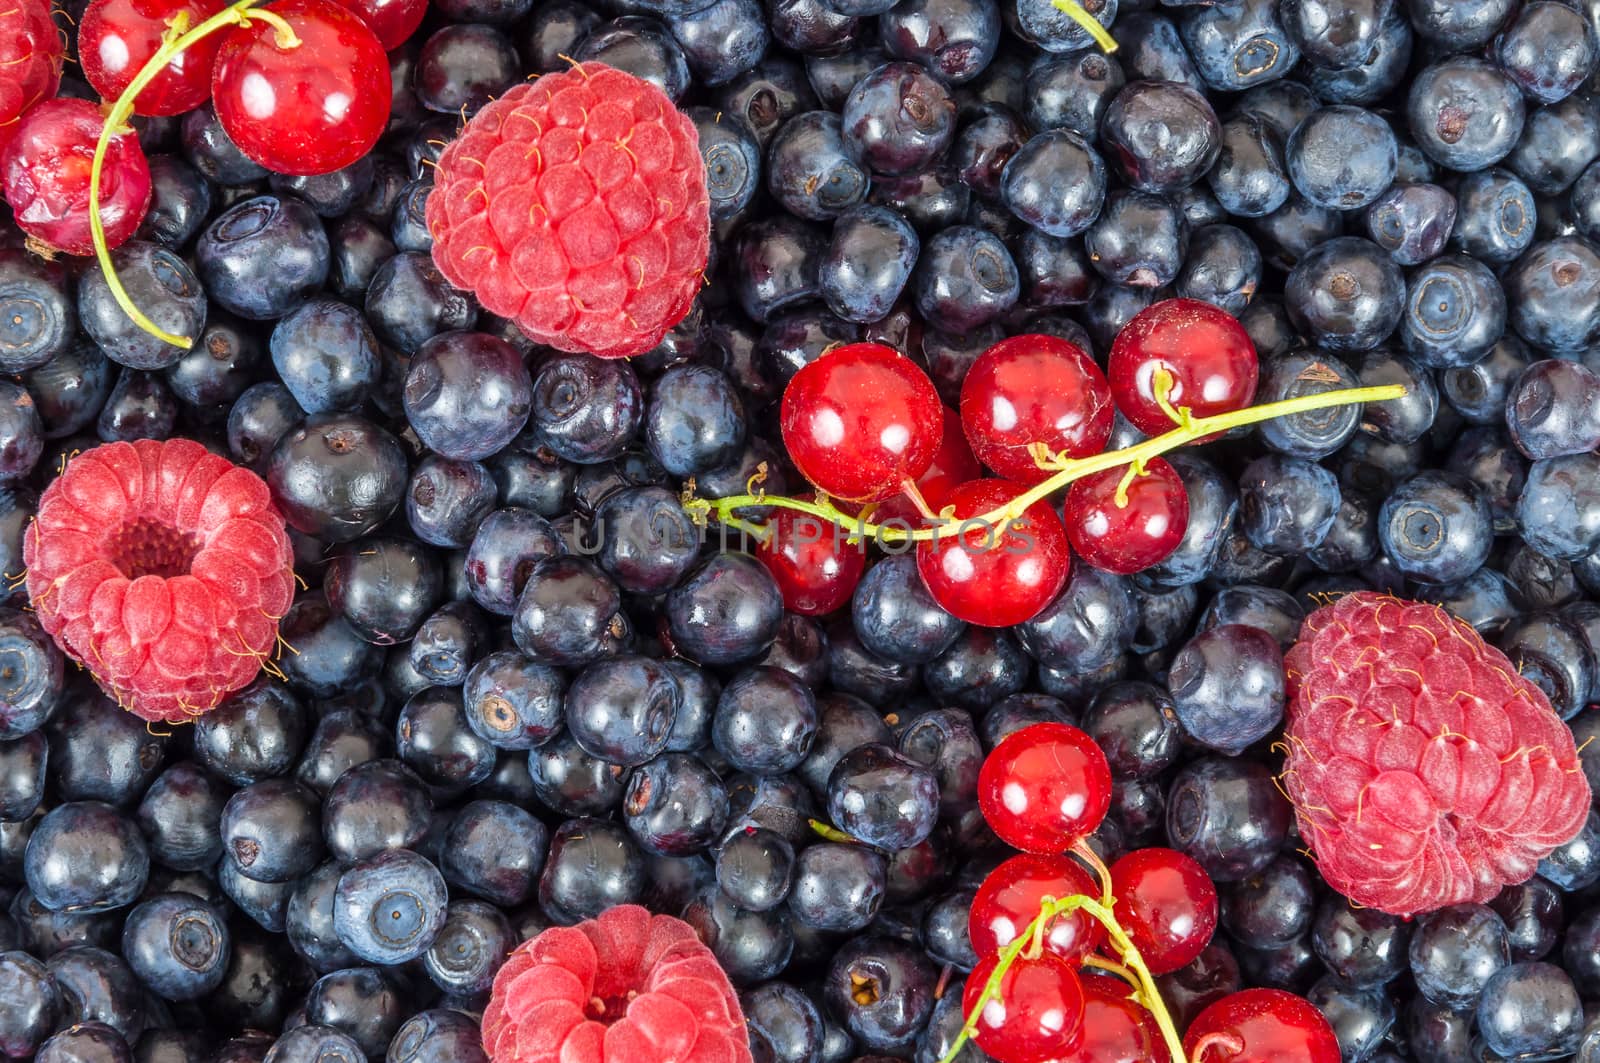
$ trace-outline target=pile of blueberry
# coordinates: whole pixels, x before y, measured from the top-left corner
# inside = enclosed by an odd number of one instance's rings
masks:
[[[148,160],[151,207],[115,261],[134,304],[197,343],[176,361],[125,316],[93,258],[41,257],[8,214],[0,231],[0,729],[0,1059],[63,1063],[482,1063],[477,1023],[498,967],[522,939],[629,902],[687,919],[740,988],[756,1063],[832,1063],[889,1057],[939,1063],[963,1032],[962,985],[980,958],[968,928],[979,886],[1027,879],[979,811],[979,772],[990,749],[1032,723],[1075,724],[1104,752],[1111,784],[1093,852],[1215,883],[1217,927],[1159,981],[1178,1028],[1241,987],[1300,993],[1332,1024],[1343,1063],[1600,1059],[1600,818],[1496,900],[1406,920],[1350,905],[1317,877],[1277,783],[1282,649],[1327,595],[1374,588],[1441,604],[1476,627],[1547,693],[1582,747],[1600,728],[1600,280],[1600,0],[1081,0],[1119,45],[1111,54],[1052,0],[438,0],[388,55],[393,92],[387,130],[369,155],[315,178],[271,174],[230,140],[214,104],[132,122]],[[1124,324],[1173,296],[1209,303],[1238,319],[1259,357],[1257,404],[1358,385],[1403,384],[1403,400],[1298,413],[1169,456],[1188,524],[1154,564],[1074,564],[1046,611],[1009,629],[971,625],[940,607],[906,553],[875,545],[847,583],[805,566],[839,551],[763,552],[742,528],[699,523],[686,499],[807,490],[779,437],[779,399],[798,370],[842,344],[877,343],[911,357],[952,410],[977,359],[1009,336],[1051,335],[1105,364]],[[697,124],[714,219],[707,283],[689,316],[646,356],[615,361],[541,348],[446,282],[430,258],[430,168],[466,116],[526,78],[594,60],[658,85]],[[105,441],[189,437],[263,476],[289,522],[300,582],[271,671],[188,727],[146,727],[62,661],[27,611],[21,548],[41,492],[69,457]],[[364,18],[407,20],[410,0],[363,0]],[[1079,1063],[1170,1063],[1099,1047]],[[1013,914],[1025,925],[1040,897],[1039,871]],[[99,100],[68,68],[61,96]],[[1120,413],[1109,446],[1144,438]],[[1048,873],[1094,883],[1064,857]],[[87,157],[51,165],[86,182]]]

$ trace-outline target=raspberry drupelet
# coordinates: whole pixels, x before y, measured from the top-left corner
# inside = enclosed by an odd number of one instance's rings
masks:
[[[486,310],[513,320],[534,340],[561,349],[618,358],[650,351],[687,314],[700,287],[709,252],[709,201],[695,127],[657,87],[632,75],[594,62],[514,88],[479,111],[439,158],[425,213],[436,265],[452,285],[473,291]]]
[[[1437,607],[1363,591],[1349,594],[1311,614],[1285,660],[1290,696],[1284,788],[1295,807],[1301,832],[1327,882],[1356,903],[1406,917],[1461,903],[1487,903],[1505,886],[1531,878],[1539,861],[1579,832],[1590,808],[1590,792],[1570,729],[1557,717],[1544,693],[1471,627]]]
[[[42,495],[36,519],[23,539],[28,591],[42,626],[123,707],[148,721],[185,722],[208,711],[256,676],[278,638],[278,621],[290,604],[294,587],[291,549],[283,519],[274,509],[267,485],[255,474],[211,453],[192,440],[109,443],[73,457]]]

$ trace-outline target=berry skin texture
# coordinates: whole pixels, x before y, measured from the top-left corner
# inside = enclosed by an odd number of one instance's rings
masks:
[[[1014,501],[1024,490],[1023,485],[1001,480],[973,480],[952,491],[945,500],[960,528],[959,534],[917,543],[916,561],[919,574],[938,606],[962,620],[987,627],[1006,627],[1030,620],[1050,605],[1065,584],[1071,563],[1065,529],[1048,501],[1042,499],[1025,508],[1022,517],[999,530],[997,524],[976,519]]]
[[[302,176],[324,174],[351,164],[368,154],[386,127],[390,116],[392,85],[385,49],[360,17],[331,0],[280,0],[271,9],[289,23],[301,43],[285,48],[274,25],[259,19],[226,31],[212,74],[212,96],[219,120],[229,137],[248,158],[274,172]]]
[[[92,0],[79,23],[79,56],[85,77],[105,101],[117,100],[161,45],[170,19],[186,12],[189,27],[195,27],[222,9],[221,0]],[[189,46],[169,60],[165,69],[141,90],[133,105],[136,114],[147,116],[179,115],[199,107],[210,97],[210,77],[223,34],[213,34]]]
[[[1085,993],[1073,965],[1054,953],[1045,950],[1037,958],[1019,957],[1002,976],[998,990],[976,1013],[974,1038],[978,1045],[1001,1063],[1042,1063],[1059,1058],[1074,1049],[1083,1036]],[[998,957],[992,955],[981,959],[967,978],[963,995],[963,1013],[973,1014],[983,990],[997,965]]]
[[[899,494],[904,481],[914,481],[928,469],[942,437],[943,411],[933,384],[917,365],[891,348],[865,342],[837,348],[800,369],[785,389],[780,408],[780,426],[785,447],[803,477],[834,498],[855,502],[875,502]]]
[[[19,118],[37,103],[54,97],[59,85],[65,46],[64,37],[51,19],[51,0],[20,0],[0,13],[0,151],[15,134]]]
[[[31,238],[56,251],[85,256],[94,253],[88,207],[92,158],[105,120],[98,105],[86,100],[59,98],[36,105],[21,119],[0,163],[6,201],[12,206],[18,226]],[[99,206],[107,244],[115,249],[131,237],[148,211],[152,187],[150,170],[136,134],[131,131],[112,136],[102,168]]]
[[[1152,974],[1161,975],[1180,969],[1196,959],[1210,942],[1219,918],[1219,900],[1213,881],[1195,860],[1174,850],[1154,847],[1133,851],[1111,865],[1112,894],[1118,899],[1115,911]]]
[[[1191,1023],[1184,1039],[1185,1054],[1195,1063],[1279,1063],[1290,1060],[1300,1063],[1339,1063],[1340,1048],[1332,1028],[1319,1010],[1304,998],[1281,990],[1256,988],[1230,994],[1205,1008]]]
[[[740,1002],[722,968],[686,922],[625,903],[572,927],[549,928],[517,948],[498,971],[482,1023],[483,1045],[493,1063],[520,1063],[558,1059],[575,1063],[631,1063],[638,1060],[671,1059],[681,1063],[752,1063]]]
[[[1024,852],[1049,855],[1063,853],[1100,826],[1109,808],[1112,788],[1111,775],[1104,753],[1086,733],[1065,723],[1040,723],[1018,730],[997,745],[984,762],[979,774],[978,799],[984,818],[1002,841]]]
[[[149,721],[188,722],[255,678],[277,639],[278,619],[287,611],[293,592],[292,554],[282,517],[274,510],[267,486],[256,474],[209,453],[196,441],[177,439],[110,443],[75,456],[41,496],[37,517],[23,539],[28,591],[41,624],[67,655],[86,667],[107,694],[129,711]]]
[[[1177,426],[1155,399],[1155,371],[1164,367],[1173,380],[1165,397],[1173,408],[1188,407],[1196,418],[1230,412],[1250,405],[1258,378],[1258,357],[1249,335],[1235,318],[1211,304],[1189,299],[1171,299],[1156,303],[1136,315],[1116,336],[1108,361],[1108,377],[1116,405],[1133,425],[1150,436],[1165,434]]]
[[[659,88],[634,76],[595,62],[514,87],[478,111],[440,156],[425,213],[434,262],[452,285],[473,291],[488,311],[514,320],[531,339],[565,351],[621,358],[649,351],[686,315],[700,287],[709,252],[709,200],[695,126]]]
[[[1299,829],[1327,882],[1354,902],[1405,917],[1455,904],[1489,902],[1505,886],[1531,878],[1539,861],[1578,834],[1590,807],[1590,787],[1581,769],[1571,730],[1554,713],[1545,694],[1467,624],[1436,607],[1363,591],[1349,594],[1311,614],[1285,659],[1289,698],[1284,788],[1296,811]]]
[[[960,408],[963,425],[976,457],[1001,477],[1032,485],[1047,479],[1053,473],[1039,466],[1030,450],[1032,443],[1044,443],[1051,455],[1064,452],[1070,457],[1083,457],[1102,452],[1112,432],[1114,413],[1109,386],[1098,366],[1076,345],[1053,336],[1031,335],[1010,338],[992,346],[974,362],[961,387]]]

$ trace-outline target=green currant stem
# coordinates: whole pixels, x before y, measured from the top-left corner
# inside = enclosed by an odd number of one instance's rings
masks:
[[[193,338],[172,334],[159,327],[135,305],[120,280],[111,258],[100,213],[100,187],[104,161],[111,137],[125,128],[140,93],[164,71],[171,59],[202,39],[225,27],[248,24],[250,17],[260,18],[276,27],[278,46],[285,49],[299,46],[300,42],[290,26],[281,16],[265,11],[247,11],[260,0],[239,0],[191,29],[187,29],[187,13],[182,13],[172,22],[160,46],[115,102],[107,114],[91,163],[88,210],[93,244],[96,256],[111,293],[122,310],[143,330],[170,344],[186,350],[193,346]]]
[[[1106,29],[1075,0],[1052,0],[1054,6],[1066,14],[1085,30],[1106,53],[1114,53],[1118,48],[1118,44]]]
[[[1078,479],[1103,471],[1151,459],[1201,439],[1241,427],[1306,412],[1349,405],[1395,400],[1404,396],[1407,390],[1398,384],[1325,391],[1197,419],[1184,410],[1177,428],[1128,448],[1075,459],[1066,458],[1050,459],[1049,467],[1058,471],[1004,506],[962,521],[950,520],[936,526],[915,529],[876,524],[845,513],[826,500],[814,502],[762,493],[729,496],[711,500],[689,496],[684,499],[685,510],[702,523],[713,512],[721,523],[731,523],[737,510],[755,506],[773,506],[801,511],[850,532],[852,538],[872,538],[883,542],[932,541],[983,528],[997,534],[1001,528],[1021,518],[1028,508]]]
[[[1182,1042],[1153,977],[1138,950],[1113,914],[1112,906],[1082,895],[1059,899],[1045,898],[1039,913],[1024,932],[998,951],[996,964],[973,1006],[967,1014],[965,1026],[939,1063],[952,1063],[975,1032],[975,1024],[988,1002],[997,998],[1004,976],[1020,956],[1035,956],[1046,926],[1056,918],[1081,910],[1097,920],[1105,929],[1136,989],[1139,1003],[1150,1012],[1160,1031],[1173,1063],[1187,1063]]]

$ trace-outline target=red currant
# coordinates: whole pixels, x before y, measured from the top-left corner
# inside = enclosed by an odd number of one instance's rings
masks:
[[[780,425],[785,445],[798,470],[819,489],[838,499],[860,502],[881,501],[901,492],[904,482],[920,478],[928,468],[941,438],[942,407],[930,379],[915,363],[888,347],[857,343],[838,348],[801,368],[789,382],[781,402]]]
[[[0,151],[15,134],[20,117],[39,101],[53,98],[58,88],[64,54],[64,38],[51,17],[52,3],[48,0],[17,0],[0,13]]]
[[[1071,556],[1060,518],[1044,499],[1027,506],[1022,517],[999,532],[996,522],[978,519],[1014,500],[1027,489],[1022,485],[1002,480],[987,479],[967,482],[954,490],[945,500],[960,525],[959,533],[918,543],[917,569],[934,600],[945,610],[968,623],[991,627],[1006,627],[1029,620],[1052,602],[1066,582]]]
[[[1071,963],[1046,950],[1036,958],[1018,957],[1001,978],[998,992],[975,1014],[975,1039],[981,1048],[1001,1063],[1042,1063],[1062,1057],[1076,1046],[1083,1034],[1085,995],[1078,976]],[[968,977],[963,996],[963,1012],[972,1015],[980,995],[997,965],[998,957],[992,955],[981,959]]]
[[[928,468],[915,482],[928,508],[938,513],[947,503],[951,492],[962,483],[982,477],[983,471],[966,440],[959,415],[947,407],[942,407],[942,432],[939,445]],[[872,514],[872,521],[879,524],[891,520],[903,521],[912,528],[923,525],[923,516],[909,497],[902,493],[879,504]]]
[[[77,98],[58,98],[37,104],[24,116],[3,158],[4,197],[14,210],[17,225],[31,237],[56,250],[75,255],[90,255],[93,251],[88,203],[93,155],[105,121],[99,105]],[[99,212],[108,246],[117,247],[133,235],[146,214],[153,190],[147,160],[136,134],[130,131],[111,136],[100,174]]]
[[[756,555],[773,575],[788,610],[808,616],[820,616],[832,612],[848,603],[865,567],[865,552],[861,544],[851,544],[846,538],[848,529],[795,510],[778,508],[767,523],[768,537],[757,546]]]
[[[1195,860],[1175,850],[1155,847],[1130,852],[1115,862],[1110,869],[1117,916],[1152,973],[1163,974],[1177,970],[1196,959],[1210,941],[1218,920],[1218,896],[1212,880]]]
[[[1060,899],[1077,895],[1098,897],[1100,892],[1093,878],[1078,863],[1065,856],[1022,854],[1007,859],[986,876],[970,905],[968,926],[971,944],[979,957],[991,955],[1025,932],[1038,915],[1046,898]],[[1045,948],[1074,963],[1098,947],[1104,939],[1104,929],[1099,922],[1081,910],[1054,918],[1047,924],[1043,941]]]
[[[1041,482],[1052,474],[1040,468],[1029,446],[1042,442],[1052,454],[1063,452],[1074,458],[1100,453],[1110,438],[1114,412],[1110,388],[1099,367],[1078,347],[1063,339],[1045,335],[1023,335],[1000,341],[977,358],[964,379],[960,399],[961,418],[968,438],[978,459],[1000,476],[1030,485]]]
[[[79,25],[79,58],[87,81],[105,100],[116,100],[161,46],[171,23],[181,13],[186,14],[191,29],[223,8],[222,0],[91,0]],[[215,33],[192,44],[169,60],[165,68],[136,96],[134,112],[147,117],[183,114],[203,104],[210,97],[212,68],[223,36]]]
[[[371,149],[387,125],[392,97],[388,59],[376,36],[359,17],[330,0],[280,0],[270,9],[290,24],[300,43],[285,48],[275,25],[260,17],[226,32],[218,54],[212,80],[214,102],[222,127],[245,155],[270,170],[291,175],[312,175],[330,172],[355,162]]]
[[[357,14],[375,34],[385,50],[391,51],[401,45],[416,31],[427,11],[427,0],[337,0],[340,4]]]
[[[1116,978],[1096,976],[1081,979],[1085,994],[1084,1037],[1075,1050],[1062,1057],[1060,1063],[1149,1063],[1165,1059],[1163,1039],[1151,1013],[1133,999],[1128,984]]]
[[[1171,299],[1153,304],[1132,318],[1116,337],[1108,361],[1109,384],[1117,406],[1134,426],[1149,435],[1161,435],[1175,428],[1175,423],[1159,404],[1154,390],[1156,370],[1163,367],[1172,378],[1164,397],[1172,407],[1188,407],[1197,418],[1243,409],[1253,399],[1258,375],[1257,353],[1247,332],[1232,315],[1208,303],[1189,299]]]
[[[979,802],[984,819],[1004,842],[1026,853],[1061,854],[1098,828],[1109,808],[1113,783],[1104,753],[1086,733],[1067,724],[1042,723],[1025,727],[1000,742],[986,758],[979,776]]]
[[[1185,1053],[1193,1063],[1280,1063],[1291,1060],[1295,1063],[1338,1063],[1341,1057],[1337,1038],[1324,1015],[1304,998],[1276,989],[1249,989],[1226,996],[1201,1012],[1189,1027],[1184,1040]]]
[[[1162,458],[1148,459],[1143,472],[1129,481],[1124,502],[1116,498],[1127,470],[1121,466],[1084,477],[1072,483],[1064,508],[1064,524],[1071,546],[1081,559],[1096,568],[1128,576],[1166,559],[1179,545],[1188,526],[1189,502],[1184,483],[1175,469]]]

